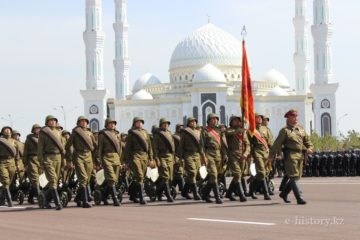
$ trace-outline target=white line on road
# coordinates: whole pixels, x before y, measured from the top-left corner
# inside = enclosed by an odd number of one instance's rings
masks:
[[[10,207],[4,206],[0,206],[0,208],[4,208],[15,209],[26,209],[26,207]]]
[[[300,185],[360,185],[360,183],[344,183],[328,182],[302,182],[304,183],[300,183]]]
[[[187,220],[198,221],[216,222],[229,223],[243,224],[260,225],[270,226],[277,225],[274,223],[269,223],[259,222],[241,221],[228,220],[214,219],[196,218],[187,218]]]

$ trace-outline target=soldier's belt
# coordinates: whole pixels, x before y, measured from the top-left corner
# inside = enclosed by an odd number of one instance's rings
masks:
[[[28,157],[33,157],[37,156],[37,153],[30,153],[32,154],[27,154]]]
[[[88,150],[77,150],[75,151],[79,154],[84,154],[89,153],[92,151]]]
[[[59,152],[45,152],[45,155],[58,155],[62,153]]]

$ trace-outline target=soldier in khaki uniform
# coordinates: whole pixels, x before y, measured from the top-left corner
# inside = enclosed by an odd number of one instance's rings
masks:
[[[176,129],[174,134],[173,135],[174,142],[175,146],[175,150],[174,167],[174,172],[172,186],[174,187],[178,186],[178,188],[180,192],[183,190],[184,182],[183,173],[184,175],[184,166],[183,159],[181,159],[180,146],[180,136],[181,130],[183,127],[183,125],[181,124],[177,124],[175,128]]]
[[[98,139],[98,158],[100,159],[105,176],[105,180],[107,183],[107,187],[104,193],[103,199],[106,206],[107,202],[107,197],[110,192],[113,200],[113,206],[119,206],[121,205],[117,196],[116,184],[117,184],[119,176],[121,165],[120,159],[122,152],[121,153],[120,137],[118,133],[115,128],[117,123],[116,121],[108,117],[105,121],[105,128],[99,132]]]
[[[69,179],[67,178],[70,178],[74,171],[74,167],[73,158],[74,150],[72,145],[70,148],[66,149],[66,153],[63,159],[62,158],[61,171],[61,178],[63,183],[66,183]],[[62,130],[62,137],[65,147],[70,137],[70,132],[66,130]],[[75,198],[76,198],[79,196],[77,195]]]
[[[65,148],[67,152],[69,151],[72,146],[74,151],[73,155],[76,174],[78,179],[79,187],[78,191],[81,197],[81,201],[80,205],[84,208],[89,208],[91,207],[90,203],[89,205],[88,192],[87,188],[90,182],[91,174],[94,168],[92,154],[96,147],[96,142],[94,137],[92,133],[88,128],[89,120],[84,116],[80,116],[77,120],[77,127],[74,128]]]
[[[154,158],[158,167],[159,171],[160,178],[156,188],[157,192],[158,200],[161,201],[162,199],[162,194],[165,190],[165,195],[169,203],[174,201],[171,195],[170,184],[172,182],[173,176],[174,157],[175,151],[175,145],[173,137],[171,133],[168,128],[171,122],[162,117],[159,122],[159,128],[154,134],[153,144],[154,148]]]
[[[222,136],[217,126],[218,120],[219,122],[219,118],[215,113],[210,113],[207,117],[207,122],[208,126],[206,126],[202,132],[202,136],[204,147],[205,162],[207,162],[208,180],[206,185],[204,188],[202,195],[202,199],[209,203],[213,202],[212,201],[209,196],[211,190],[213,190],[217,204],[222,204],[223,202],[221,199],[218,186],[218,171],[220,170],[220,166],[222,166],[222,162],[224,158],[222,149],[223,141]]]
[[[248,155],[250,154],[250,145],[245,129],[241,128],[241,118],[237,116],[230,116],[230,127],[226,130],[225,134],[227,145],[227,149],[228,163],[230,170],[232,173],[233,178],[227,191],[225,197],[233,201],[237,200],[232,196],[232,193],[236,193],[240,198],[241,203],[246,201],[246,199],[243,188],[239,181],[242,177]]]
[[[284,117],[287,118],[287,125],[280,130],[279,134],[271,148],[268,164],[271,164],[276,154],[283,148],[285,169],[287,175],[290,179],[279,196],[283,199],[285,203],[291,203],[288,199],[288,194],[293,191],[297,201],[297,204],[306,204],[306,202],[302,199],[299,187],[298,182],[302,174],[303,167],[303,163],[307,154],[313,154],[313,145],[310,140],[309,136],[302,127],[298,125],[298,115],[296,110],[289,110]]]
[[[268,186],[266,180],[267,172],[265,164],[268,158],[269,152],[269,147],[271,147],[271,137],[269,132],[266,127],[262,126],[262,122],[263,116],[255,113],[256,128],[254,136],[249,135],[249,139],[251,144],[251,154],[254,160],[255,165],[256,169],[256,175],[254,179],[250,185],[250,194],[253,199],[257,199],[255,193],[259,186],[261,185],[263,189],[264,195],[264,200],[271,200],[268,190]]]
[[[58,120],[54,116],[50,115],[46,117],[45,122],[46,126],[42,128],[39,135],[38,144],[38,157],[39,161],[43,167],[47,180],[49,181],[48,186],[48,192],[45,194],[47,195],[51,194],[56,206],[56,210],[62,210],[62,205],[60,201],[58,192],[57,190],[59,177],[61,172],[61,168],[62,160],[65,154],[64,143],[60,130],[56,127]],[[51,208],[50,202],[46,202],[45,205],[47,208]],[[45,199],[50,199],[52,198],[46,195]]]
[[[201,135],[201,131],[196,128],[197,120],[191,116],[187,120],[187,128],[182,129],[181,133],[179,150],[180,154],[180,159],[184,160],[185,179],[185,183],[181,194],[184,198],[189,199],[193,199],[189,194],[189,190],[193,192],[193,196],[194,200],[201,200],[198,191],[196,184],[196,180],[198,176],[201,165],[206,163],[204,158]]]
[[[127,140],[125,146],[124,157],[124,161],[127,169],[128,167],[132,173],[133,185],[133,189],[130,194],[131,200],[136,203],[140,202],[140,204],[146,204],[144,197],[144,178],[148,165],[154,166],[153,157],[153,149],[149,134],[147,132],[143,127],[144,121],[141,117],[134,117],[132,127],[128,132]],[[138,192],[139,201],[135,198]]]
[[[19,157],[16,163],[17,167],[17,173],[18,171],[19,180],[18,178],[20,184],[24,182],[25,171],[24,162],[23,164],[24,147],[24,143],[20,141],[21,134],[17,130],[13,130],[12,134],[12,138],[15,140],[18,147]]]
[[[17,163],[19,160],[19,153],[17,144],[15,140],[11,138],[12,131],[11,127],[6,126],[1,129],[0,144],[0,182],[2,185],[2,194],[5,198],[9,207],[13,206],[12,202],[11,195],[9,188],[12,181],[15,175],[17,167]]]
[[[38,142],[39,134],[41,127],[39,124],[35,124],[32,126],[31,133],[26,138],[24,149],[23,161],[25,165],[27,170],[27,174],[29,178],[31,186],[28,198],[28,202],[31,204],[34,204],[34,196],[38,196],[40,192],[39,183],[39,175],[42,174],[42,169],[37,155],[38,147]]]

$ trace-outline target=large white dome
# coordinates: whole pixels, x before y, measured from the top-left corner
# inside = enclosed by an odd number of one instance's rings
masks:
[[[289,88],[290,86],[288,79],[282,73],[277,70],[273,68],[272,68],[260,78],[260,81],[264,81],[273,82],[277,84],[279,86],[285,88]]]
[[[223,73],[217,68],[211,64],[206,64],[206,65],[199,69],[195,74],[193,81],[193,85],[198,87],[200,86],[205,87],[221,87],[226,86],[226,78],[225,78]]]
[[[284,89],[279,86],[274,87],[271,91],[270,91],[265,95],[267,96],[289,96],[288,92]]]
[[[133,87],[133,93],[134,93],[144,88],[144,86],[149,85],[160,84],[161,82],[156,76],[150,73],[147,73],[143,75],[143,76],[136,80],[136,81]]]
[[[240,41],[230,34],[210,23],[196,30],[178,44],[173,52],[170,63],[170,69],[180,68],[199,65],[202,66],[208,63],[215,65],[222,65],[241,66],[242,62],[242,45]]]
[[[134,100],[152,100],[153,98],[151,94],[145,90],[142,89],[142,90],[137,91],[132,97],[131,99]]]

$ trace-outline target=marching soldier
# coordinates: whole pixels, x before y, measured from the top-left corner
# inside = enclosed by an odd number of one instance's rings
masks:
[[[71,176],[74,170],[73,155],[74,151],[73,146],[72,146],[67,149],[66,148],[66,153],[62,161],[61,170],[61,178],[63,183],[65,184]],[[62,130],[62,137],[65,147],[70,138],[70,132],[66,130]],[[79,197],[80,196],[76,195],[75,199],[76,201]]]
[[[246,160],[250,152],[250,144],[247,137],[245,130],[241,128],[241,118],[237,116],[232,116],[229,121],[230,127],[226,130],[225,134],[227,145],[228,146],[226,150],[227,152],[229,168],[232,173],[233,178],[227,191],[225,197],[233,201],[237,200],[232,196],[232,193],[237,193],[240,198],[241,203],[246,201],[246,199],[242,185],[239,182],[242,176],[245,169]]]
[[[154,166],[153,157],[153,152],[151,140],[149,135],[145,129],[143,129],[144,120],[136,116],[133,120],[132,128],[128,131],[128,135],[124,153],[124,161],[126,165],[126,169],[129,167],[132,173],[133,183],[133,190],[131,193],[131,200],[137,203],[140,201],[140,204],[146,204],[144,197],[144,177],[146,173],[147,167],[149,164],[152,168]],[[138,192],[139,201],[135,198]]]
[[[298,182],[301,177],[303,167],[303,163],[305,159],[305,154],[312,154],[313,150],[312,151],[313,146],[310,140],[309,136],[302,127],[298,125],[298,115],[296,110],[291,110],[286,113],[284,117],[287,118],[287,126],[283,127],[280,131],[278,136],[270,150],[269,159],[269,163],[273,160],[276,153],[283,147],[285,168],[285,172],[290,179],[279,196],[283,199],[285,203],[291,203],[288,199],[288,195],[292,189],[297,200],[297,204],[307,204],[301,197],[300,188],[299,190]]]
[[[30,182],[31,186],[28,198],[28,202],[31,204],[35,204],[33,199],[35,195],[37,198],[40,192],[39,183],[39,176],[42,172],[42,169],[37,155],[38,147],[38,140],[41,127],[39,124],[35,124],[32,126],[31,133],[27,137],[25,142],[24,149],[23,161],[25,164]]]
[[[8,126],[4,126],[1,131],[0,142],[0,182],[2,185],[2,194],[5,198],[9,207],[13,206],[12,202],[11,195],[9,188],[11,183],[12,182],[18,167],[16,164],[19,162],[19,153],[17,144],[15,140],[11,138],[12,132],[12,128]]]
[[[223,158],[222,149],[222,137],[220,131],[216,128],[219,118],[216,114],[210,113],[207,117],[207,122],[208,126],[202,131],[202,135],[204,147],[204,154],[205,162],[207,162],[208,178],[207,184],[204,188],[203,192],[202,199],[209,203],[212,202],[209,196],[211,190],[213,190],[217,204],[222,204],[223,202],[220,196],[218,184],[218,172],[222,163]]]
[[[154,157],[157,165],[159,169],[160,181],[158,182],[156,191],[157,191],[158,200],[161,201],[162,199],[162,194],[165,190],[165,195],[169,203],[174,201],[171,195],[170,184],[172,182],[173,176],[174,157],[175,151],[175,145],[173,137],[171,133],[168,129],[170,122],[165,119],[166,118],[161,118],[159,122],[159,129],[154,132],[154,138],[153,142],[154,150]]]
[[[24,143],[20,141],[21,134],[16,130],[13,130],[12,134],[12,138],[15,140],[18,147],[19,157],[16,164],[17,166],[17,170],[19,178],[19,180],[18,178],[20,185],[25,179],[24,180],[25,169],[23,161],[24,149]]]
[[[42,128],[39,135],[38,144],[38,157],[39,161],[43,167],[46,177],[49,182],[48,185],[49,189],[46,195],[50,194],[51,194],[56,206],[56,210],[61,210],[62,206],[57,189],[58,185],[58,180],[60,175],[62,160],[65,154],[64,143],[60,131],[57,127],[58,120],[54,116],[50,115],[45,118],[45,127]],[[52,208],[48,201],[44,204],[48,208]],[[44,199],[51,199],[51,197],[47,196]]]
[[[182,191],[184,184],[184,180],[183,176],[184,172],[184,166],[183,159],[181,159],[180,146],[180,134],[183,127],[183,125],[181,124],[177,124],[176,127],[175,134],[174,132],[173,137],[175,145],[175,150],[174,169],[174,173],[172,185],[174,187],[178,186],[180,192]]]
[[[88,202],[88,192],[87,188],[90,182],[91,176],[93,169],[93,161],[92,154],[96,147],[95,139],[92,133],[88,128],[89,120],[84,116],[80,116],[77,120],[77,127],[74,128],[70,137],[66,144],[65,150],[70,152],[71,147],[73,146],[73,155],[75,167],[76,175],[78,179],[79,189],[78,189],[82,204],[79,204],[84,208],[90,208],[91,206]],[[71,166],[68,167],[71,168]]]
[[[201,200],[197,189],[196,182],[197,177],[201,164],[205,164],[205,160],[203,157],[203,152],[201,136],[201,131],[196,128],[197,120],[191,116],[187,120],[187,128],[182,129],[180,139],[180,147],[179,145],[180,159],[184,160],[185,179],[185,183],[181,194],[184,198],[189,199],[193,199],[189,194],[189,190],[193,192],[193,196],[194,200]]]
[[[118,133],[115,128],[117,123],[116,121],[108,117],[105,121],[105,128],[99,132],[98,139],[98,158],[100,159],[103,170],[104,168],[105,179],[107,187],[104,193],[103,199],[105,206],[107,203],[107,197],[110,192],[113,200],[113,206],[121,206],[117,196],[116,184],[118,180],[121,164],[120,160],[122,152],[121,153],[120,137]],[[93,143],[94,145],[95,140],[94,138]]]
[[[255,114],[256,128],[254,136],[248,136],[251,144],[251,154],[254,160],[255,165],[256,169],[256,175],[253,181],[250,185],[250,195],[253,199],[257,199],[255,194],[259,186],[262,186],[264,194],[264,200],[271,200],[269,195],[268,186],[266,180],[267,172],[265,164],[268,158],[269,151],[269,147],[271,144],[271,137],[269,132],[266,127],[263,126],[262,123],[263,116],[259,114]]]

